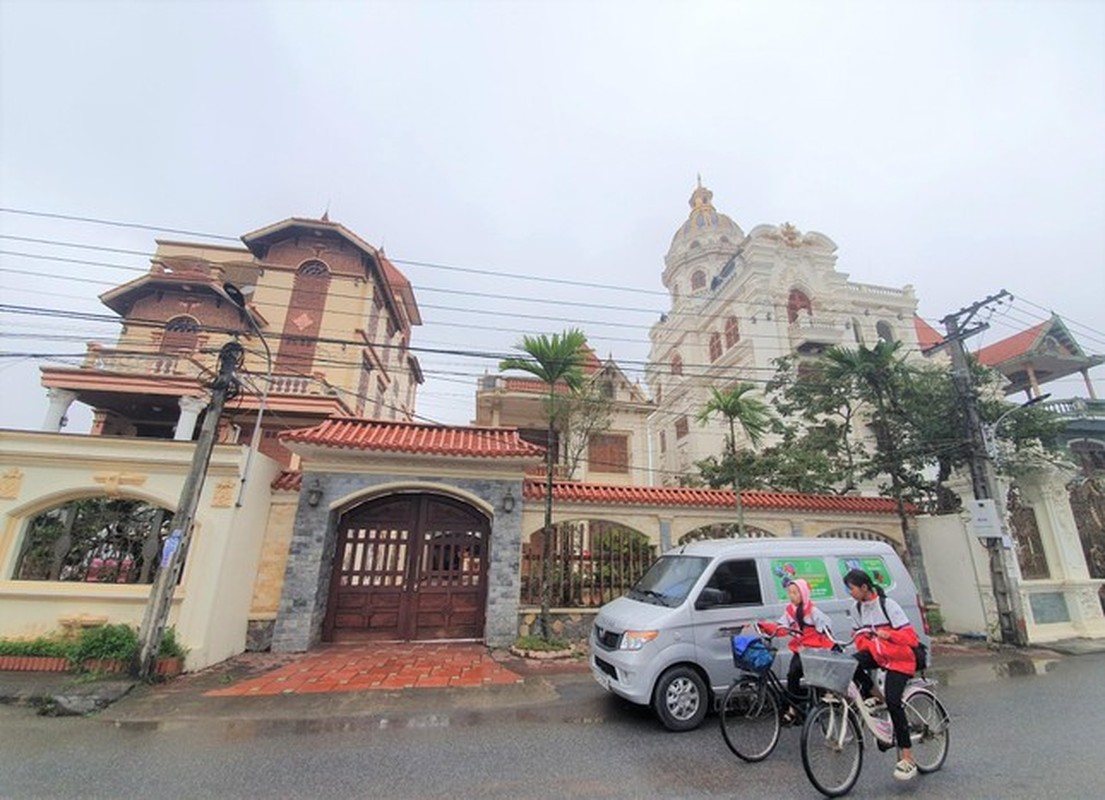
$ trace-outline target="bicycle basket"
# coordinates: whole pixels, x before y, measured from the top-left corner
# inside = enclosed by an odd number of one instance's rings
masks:
[[[828,690],[840,694],[845,694],[857,667],[857,662],[852,656],[836,653],[830,650],[803,648],[800,654],[805,680],[807,684]]]
[[[770,669],[775,657],[775,650],[767,645],[759,636],[733,636],[731,639],[734,664],[738,669],[755,673],[763,673]]]

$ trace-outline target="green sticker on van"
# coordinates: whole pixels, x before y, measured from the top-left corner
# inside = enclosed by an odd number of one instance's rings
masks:
[[[827,567],[822,559],[778,559],[771,562],[771,569],[777,597],[781,600],[786,599],[787,595],[783,583],[784,579],[793,579],[800,578],[805,580],[809,583],[812,600],[831,598],[833,594]]]
[[[838,562],[842,578],[852,569],[860,569],[870,575],[874,583],[886,590],[891,588],[894,583],[882,557],[850,558],[840,558]]]

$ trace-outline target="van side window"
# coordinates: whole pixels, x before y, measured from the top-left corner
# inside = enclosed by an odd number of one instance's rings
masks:
[[[762,596],[756,560],[735,560],[722,563],[716,568],[705,589],[713,589],[721,592],[723,599],[721,605],[758,605],[762,603]]]

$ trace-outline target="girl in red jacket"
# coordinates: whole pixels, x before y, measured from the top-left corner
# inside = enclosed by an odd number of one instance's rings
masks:
[[[761,622],[759,627],[770,636],[785,635],[793,631],[789,644],[792,655],[787,678],[787,692],[794,697],[800,694],[800,679],[804,675],[798,648],[819,648],[828,649],[833,647],[831,636],[831,621],[828,615],[814,605],[810,598],[810,588],[807,580],[784,578],[784,584],[790,603],[777,623]],[[798,719],[798,711],[792,704],[783,715],[783,722],[792,723]]]
[[[869,670],[877,666],[885,670],[884,692],[886,705],[894,728],[895,739],[900,755],[893,774],[896,779],[905,781],[914,779],[919,773],[913,759],[907,719],[902,703],[902,694],[909,678],[915,673],[916,661],[912,648],[920,642],[918,636],[901,607],[894,599],[888,598],[864,570],[854,569],[845,574],[844,581],[857,605],[858,614],[853,614],[853,628],[866,630],[855,639],[857,650],[855,657],[859,664],[854,678],[864,698],[872,697],[874,686]]]

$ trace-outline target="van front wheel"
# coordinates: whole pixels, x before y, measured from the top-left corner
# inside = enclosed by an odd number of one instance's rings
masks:
[[[697,671],[688,666],[675,666],[664,672],[660,677],[655,687],[653,697],[653,709],[665,727],[669,730],[679,732],[692,730],[701,724],[707,713],[708,697],[707,688],[704,681]]]

